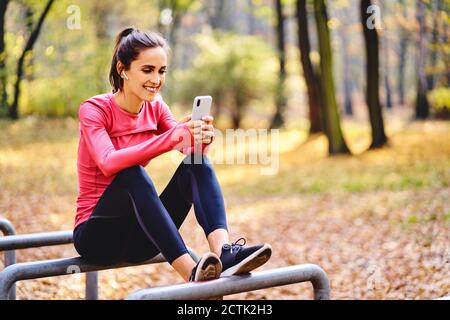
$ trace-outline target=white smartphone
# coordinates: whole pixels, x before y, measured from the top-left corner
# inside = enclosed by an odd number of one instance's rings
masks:
[[[192,116],[191,120],[200,120],[205,116],[209,115],[211,110],[212,101],[212,97],[210,96],[196,96],[193,103]]]

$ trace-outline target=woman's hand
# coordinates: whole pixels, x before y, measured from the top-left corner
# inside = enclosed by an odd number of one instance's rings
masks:
[[[191,115],[188,115],[184,117],[179,120],[178,123],[185,123],[191,120]]]
[[[202,139],[202,143],[206,144],[210,144],[212,141],[215,135],[214,134],[214,128],[213,124],[214,118],[211,116],[204,116],[202,119],[204,122],[201,127]]]
[[[214,136],[214,131],[213,122],[214,118],[211,116],[206,116],[202,118],[202,120],[191,121],[191,115],[188,115],[179,120],[179,123],[183,123],[186,122],[190,131],[194,138],[195,143],[199,143],[210,144]]]

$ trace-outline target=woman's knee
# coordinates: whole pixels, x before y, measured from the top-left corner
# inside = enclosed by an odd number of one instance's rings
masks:
[[[136,184],[142,185],[140,184],[146,185],[152,188],[154,188],[153,182],[145,170],[143,166],[139,165],[140,166],[134,166],[126,168],[122,170],[118,173],[116,178],[120,180],[120,183],[124,183],[127,185],[138,185]]]
[[[190,168],[202,170],[212,170],[213,168],[210,160],[206,155],[192,154],[187,156],[186,156],[182,162],[182,165],[187,168]]]
[[[135,166],[134,166],[123,169],[116,174],[119,176],[130,176],[128,175],[137,176],[142,175],[145,170],[142,165],[137,165]]]

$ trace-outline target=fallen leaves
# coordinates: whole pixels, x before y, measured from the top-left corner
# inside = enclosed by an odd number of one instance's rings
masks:
[[[274,249],[272,258],[259,270],[265,270],[297,264],[314,263],[322,267],[330,279],[333,299],[429,299],[450,295],[450,212],[449,161],[448,124],[428,122],[424,124],[412,124],[406,131],[397,133],[391,140],[391,147],[351,157],[324,158],[322,140],[316,139],[281,155],[279,175],[271,177],[261,177],[257,168],[216,166],[219,182],[230,173],[224,185],[224,192],[231,240],[246,237],[248,245],[267,241]],[[2,141],[0,145],[0,216],[12,221],[18,234],[71,229],[73,225],[76,192],[75,155],[77,122],[66,121],[62,124],[52,121],[40,123],[43,131],[35,137],[28,133],[21,137],[20,122],[7,127],[5,131],[11,142]],[[124,299],[129,293],[143,288],[180,283],[181,279],[167,263],[103,271],[99,273],[99,299]],[[18,282],[17,287],[17,299],[83,299],[85,276],[79,274]],[[232,295],[225,299],[312,299],[312,287],[310,282]],[[69,257],[78,255],[72,245],[18,250],[17,257],[19,262]],[[185,242],[199,254],[209,251],[204,234],[191,211],[181,230]],[[158,159],[147,168],[160,192],[176,168],[176,163],[167,162],[167,158]],[[31,162],[31,155],[44,145],[46,137],[52,134],[44,156]],[[23,125],[30,130],[36,129],[37,124],[29,121]],[[53,137],[61,131],[61,138]]]

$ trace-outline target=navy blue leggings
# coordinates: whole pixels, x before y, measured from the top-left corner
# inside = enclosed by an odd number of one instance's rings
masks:
[[[180,256],[189,252],[178,230],[182,224],[193,204],[196,217],[206,235],[219,228],[227,230],[227,225],[223,197],[216,175],[210,161],[206,156],[202,156],[202,163],[191,164],[192,156],[187,156],[179,166],[165,189],[159,197],[149,176],[142,166],[135,166],[120,171],[102,195],[88,220],[76,227],[74,231],[74,244],[77,251],[86,260],[99,264],[112,264],[122,262],[137,263],[151,258],[161,253],[170,264]]]

